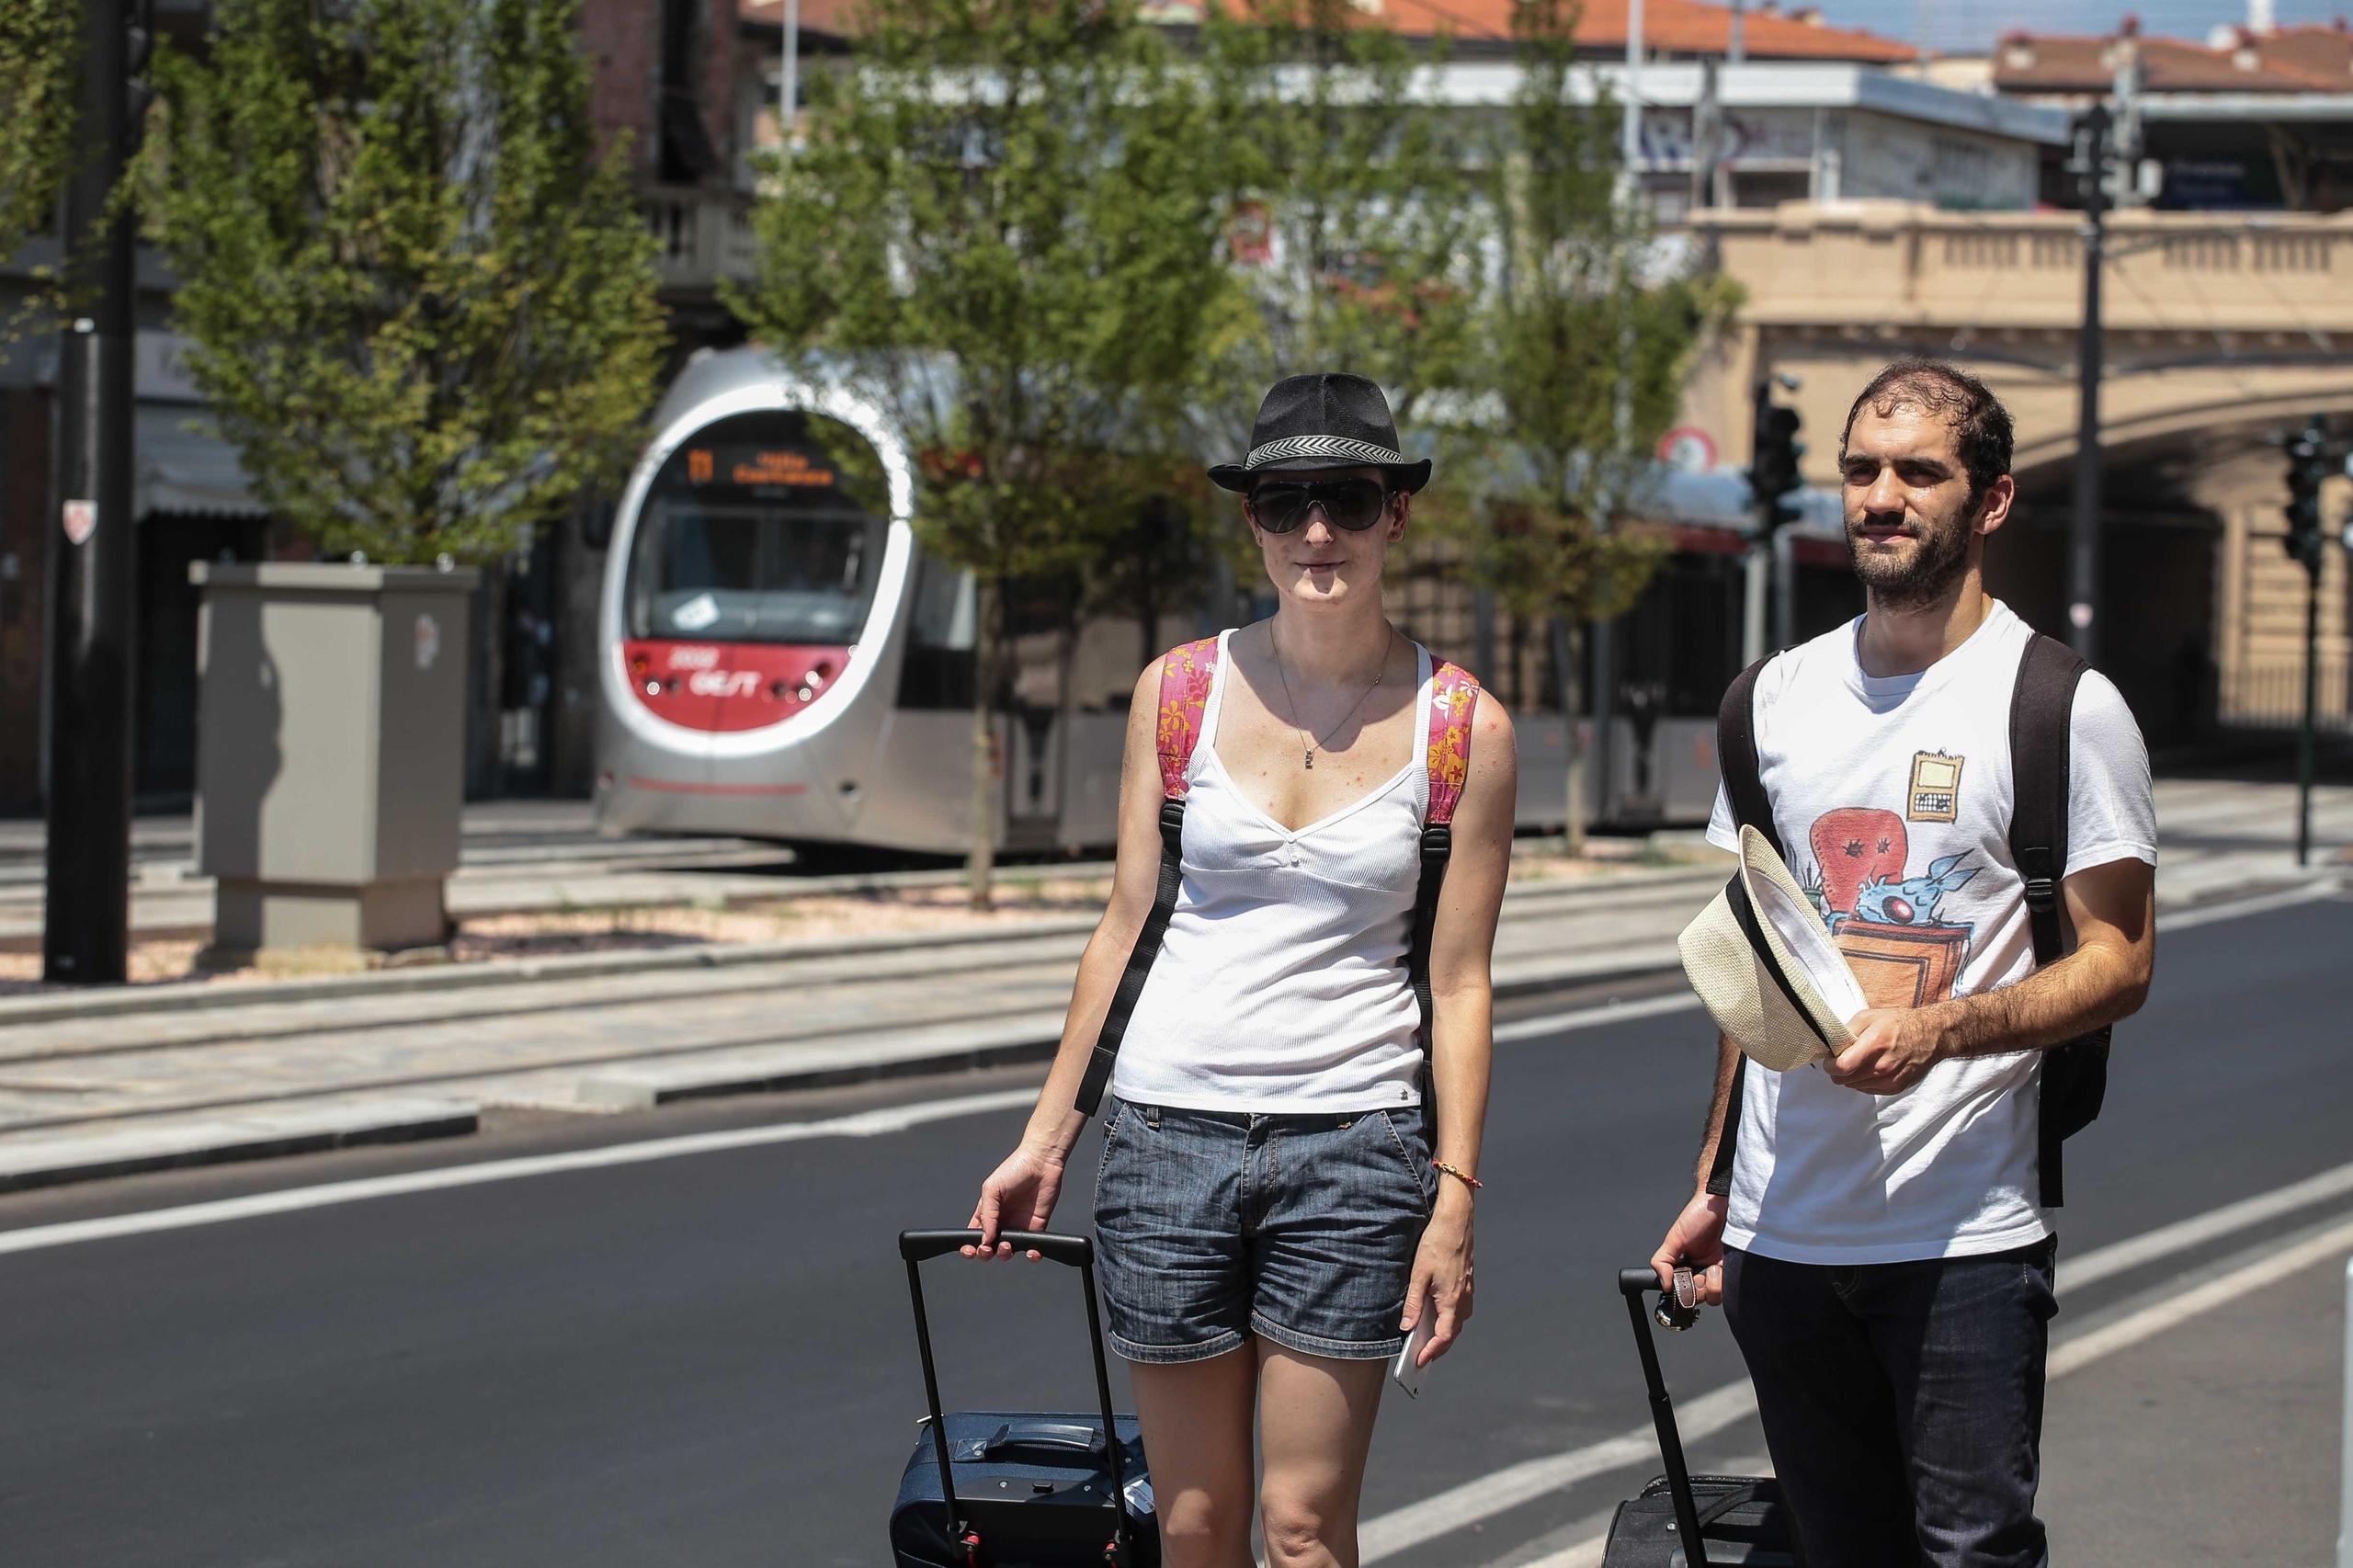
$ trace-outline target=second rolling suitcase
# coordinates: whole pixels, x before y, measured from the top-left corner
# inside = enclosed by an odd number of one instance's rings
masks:
[[[1793,1528],[1777,1483],[1770,1478],[1689,1475],[1643,1296],[1659,1288],[1654,1270],[1645,1267],[1620,1271],[1618,1284],[1630,1313],[1665,1472],[1617,1509],[1605,1546],[1605,1568],[1803,1568]]]

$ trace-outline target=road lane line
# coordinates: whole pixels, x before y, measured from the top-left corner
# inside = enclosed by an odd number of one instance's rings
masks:
[[[369,1199],[829,1137],[875,1137],[899,1132],[930,1122],[1032,1106],[1038,1090],[1030,1087],[880,1109],[829,1119],[724,1131],[299,1187],[146,1211],[0,1232],[0,1254],[26,1252],[80,1243],[287,1213]]]
[[[1656,1457],[1655,1431],[1646,1423],[1585,1448],[1522,1461],[1367,1521],[1359,1529],[1362,1562],[1369,1563],[1397,1556],[1425,1543],[1594,1476]],[[2185,1252],[2228,1232],[2214,1222],[2235,1213],[2244,1227],[2306,1205],[2316,1192],[2324,1196],[2353,1189],[2353,1165],[2091,1253],[2071,1265],[2062,1259],[2059,1280],[2063,1290]],[[2047,1377],[2056,1378],[2186,1318],[2170,1316],[2175,1300],[2200,1302],[2185,1315],[2193,1315],[2279,1277],[2284,1257],[2323,1257],[2328,1244],[2353,1245],[2353,1220],[2296,1244],[2290,1252],[2228,1271],[2222,1278],[2063,1343],[2052,1354]],[[1677,1405],[1677,1424],[1688,1448],[1756,1414],[1754,1389],[1743,1379]],[[2095,1345],[2089,1354],[2068,1349],[2080,1341]]]
[[[324,1184],[114,1216],[0,1232],[0,1255],[285,1213],[365,1200],[824,1138],[885,1136],[931,1122],[1034,1105],[1037,1088],[1028,1087],[878,1109],[820,1120],[728,1130]],[[1697,1006],[1697,999],[1686,994],[1584,1008],[1499,1026],[1495,1036],[1505,1042],[1632,1020]]]
[[[1034,1102],[1035,1089],[1023,1088],[866,1111],[841,1118],[676,1136],[540,1156],[529,1156],[324,1184],[95,1219],[0,1232],[0,1255],[305,1210],[358,1201],[830,1137],[881,1137],[930,1122],[1016,1108]],[[1494,1037],[1501,1044],[1692,1009],[1699,1004],[1689,993],[1682,993],[1590,1006],[1497,1026]],[[2336,894],[2333,882],[2158,917],[2159,930],[2256,914]],[[2076,1263],[2071,1276],[2080,1274],[2099,1253]]]
[[[2046,1381],[2056,1381],[2118,1352],[2138,1345],[2234,1300],[2271,1287],[2310,1267],[2339,1258],[2353,1249],[2353,1221],[2345,1221],[2309,1233],[2281,1248],[2257,1247],[2223,1262],[2212,1278],[2176,1294],[2166,1286],[2153,1287],[2134,1300],[2156,1299],[2075,1335],[2062,1338],[2048,1357]],[[1612,1506],[1544,1540],[1569,1538],[1574,1543],[1549,1555],[1533,1555],[1525,1549],[1493,1564],[1490,1568],[1600,1568]],[[1764,1473],[1767,1461],[1751,1458],[1722,1468],[1731,1474]]]

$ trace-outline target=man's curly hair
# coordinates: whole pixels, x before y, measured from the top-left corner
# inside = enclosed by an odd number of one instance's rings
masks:
[[[1946,361],[1922,357],[1909,357],[1891,362],[1873,378],[1850,407],[1841,437],[1839,458],[1842,471],[1854,422],[1865,406],[1883,417],[1906,403],[1945,417],[1953,429],[1958,454],[1969,477],[1971,506],[1980,503],[1995,482],[2010,472],[2015,431],[2010,413],[1983,381]]]

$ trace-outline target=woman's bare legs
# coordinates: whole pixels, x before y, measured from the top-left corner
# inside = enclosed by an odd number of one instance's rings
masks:
[[[1254,1568],[1251,1549],[1253,1457],[1252,1417],[1260,1369],[1251,1345],[1200,1361],[1169,1365],[1131,1362],[1130,1371],[1152,1477],[1165,1568]]]
[[[1357,1528],[1364,1470],[1388,1361],[1337,1359],[1307,1355],[1276,1346],[1262,1336],[1256,1343],[1260,1371],[1260,1437],[1264,1464],[1261,1507],[1267,1568],[1356,1568],[1358,1560]]]

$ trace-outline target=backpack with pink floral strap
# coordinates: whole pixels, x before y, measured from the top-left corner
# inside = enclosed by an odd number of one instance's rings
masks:
[[[1163,657],[1156,725],[1157,748],[1164,794],[1160,818],[1161,854],[1154,903],[1136,939],[1105,1018],[1074,1101],[1082,1115],[1094,1116],[1110,1079],[1124,1032],[1173,915],[1182,883],[1182,835],[1189,763],[1197,745],[1219,655],[1219,641],[1212,637],[1177,647]],[[1419,1011],[1418,1040],[1424,1051],[1425,1101],[1428,1100],[1427,1068],[1432,1011],[1429,961],[1437,906],[1451,849],[1451,821],[1467,778],[1473,713],[1481,688],[1475,677],[1451,663],[1438,662],[1434,668],[1427,748],[1428,808],[1419,846],[1420,870],[1411,932],[1408,968]]]

